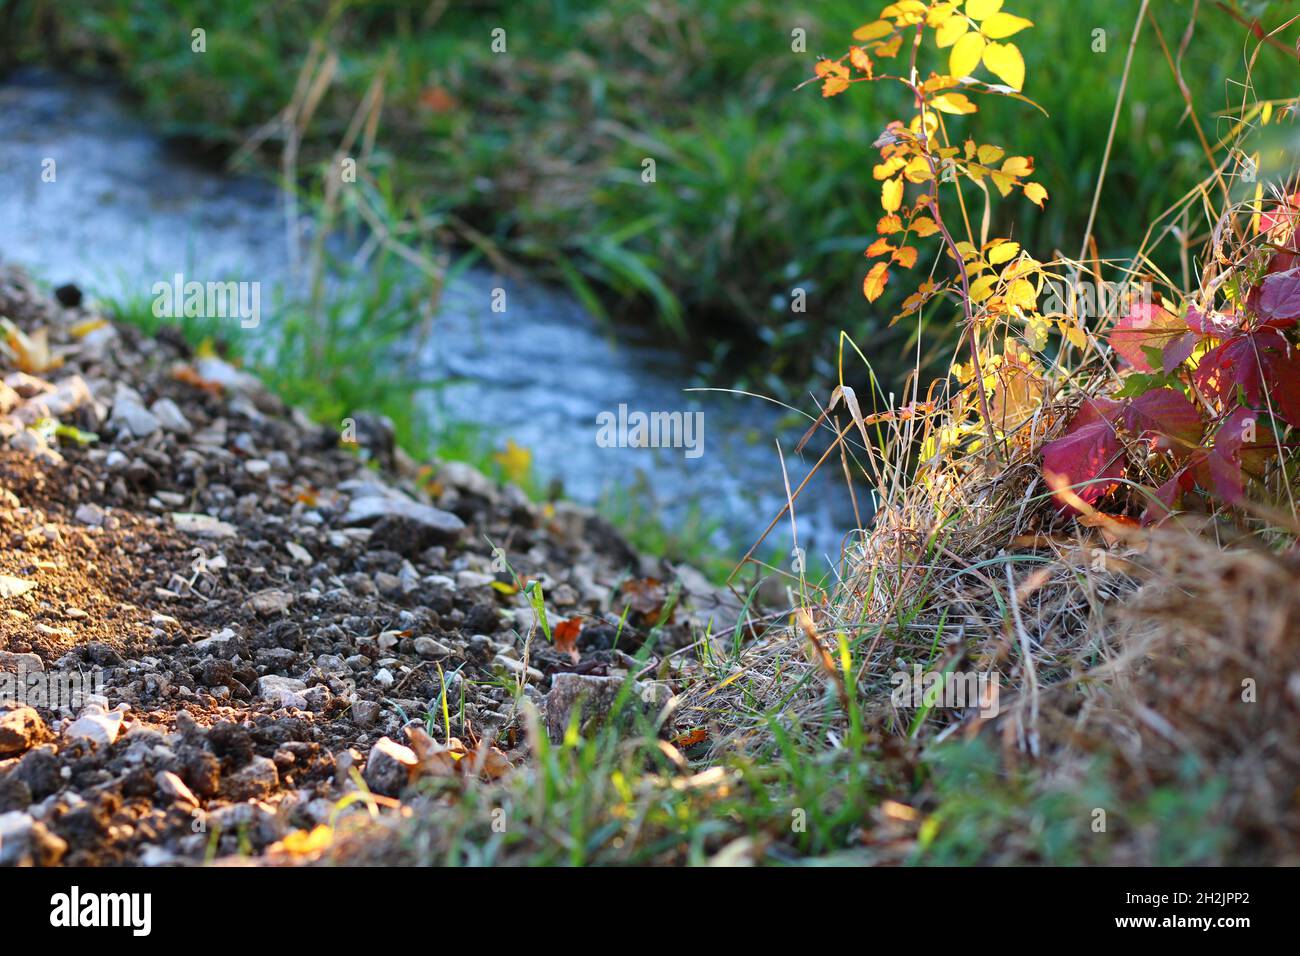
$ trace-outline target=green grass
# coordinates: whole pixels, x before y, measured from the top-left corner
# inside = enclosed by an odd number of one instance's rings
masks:
[[[1145,863],[1157,865],[1202,865],[1220,861],[1231,834],[1211,821],[1223,809],[1224,783],[1190,772],[1180,786],[1157,788],[1127,803],[1117,797],[1101,762],[1080,786],[1049,785],[1033,771],[1007,772],[984,742],[951,741],[926,750],[915,765],[879,747],[860,726],[851,729],[841,746],[833,747],[779,713],[770,714],[766,729],[775,748],[768,752],[729,755],[715,761],[691,761],[658,742],[656,715],[638,712],[627,686],[607,723],[593,735],[579,736],[574,722],[560,744],[539,735],[529,765],[500,783],[463,785],[450,781],[428,781],[413,820],[386,844],[364,850],[385,860],[430,865],[589,865],[703,864],[715,859],[783,865],[886,862],[948,866],[1008,862],[1069,866],[1108,863],[1120,847],[1132,848],[1141,833],[1154,833]],[[887,799],[915,812],[905,851],[875,845],[889,825],[879,816]],[[1104,833],[1094,829],[1097,808],[1108,809]]]
[[[795,92],[819,53],[838,53],[877,5],[831,0],[796,7],[777,0],[669,0],[648,10],[639,2],[453,5],[435,24],[426,21],[428,5],[385,0],[272,5],[244,0],[178,0],[163,14],[140,0],[102,0],[69,6],[21,0],[8,13],[22,58],[68,65],[109,55],[146,113],[174,132],[229,151],[288,102],[309,43],[322,38],[341,56],[338,74],[306,135],[303,169],[327,160],[371,78],[386,69],[385,110],[373,172],[387,181],[397,216],[433,218],[448,236],[498,250],[573,288],[592,308],[618,318],[656,319],[668,335],[686,340],[710,369],[747,369],[740,384],[797,392],[811,370],[825,373],[834,331],[847,329],[889,379],[911,364],[904,330],[887,328],[895,301],[869,306],[860,294],[864,248],[879,211],[870,145],[888,119],[904,111],[900,91],[872,86],[823,102],[814,86]],[[1029,66],[1027,90],[1050,116],[1017,102],[994,103],[976,119],[982,142],[1006,139],[1034,157],[1052,199],[1043,214],[1018,199],[994,206],[994,224],[1046,258],[1056,248],[1073,255],[1081,240],[1137,5],[1130,0],[1098,0],[1070,7],[1053,0],[1020,0],[1008,6],[1038,24],[1020,37]],[[1094,233],[1107,254],[1129,254],[1151,220],[1203,176],[1206,163],[1150,25],[1143,32]],[[1214,5],[1203,4],[1182,68],[1200,120],[1212,139],[1223,124],[1213,115],[1241,98],[1228,77],[1243,77],[1243,29]],[[1274,49],[1264,49],[1253,73],[1256,96],[1290,95],[1295,64]],[[1150,7],[1175,53],[1192,7],[1178,0],[1154,0]],[[34,28],[40,10],[62,24],[57,42],[42,39]],[[808,312],[792,313],[787,303],[796,286],[808,290]],[[1252,4],[1266,24],[1280,23],[1281,4]],[[207,53],[190,53],[190,29],[207,29]],[[644,157],[657,161],[657,182],[647,185],[640,176]],[[791,52],[793,28],[807,30],[807,53]],[[506,30],[508,53],[492,52],[491,30]],[[1094,30],[1105,31],[1106,53],[1093,53]],[[945,316],[932,331],[935,345],[949,324]]]

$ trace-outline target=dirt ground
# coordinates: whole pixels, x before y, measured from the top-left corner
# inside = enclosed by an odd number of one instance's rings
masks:
[[[322,428],[284,406],[250,376],[218,358],[194,356],[179,335],[165,330],[156,340],[108,321],[66,288],[57,300],[41,294],[17,272],[0,272],[0,314],[14,321],[0,369],[0,669],[0,864],[162,864],[259,855],[289,832],[322,823],[360,778],[371,792],[397,798],[420,776],[444,772],[497,776],[525,760],[518,708],[528,700],[560,728],[574,702],[612,677],[663,675],[660,657],[689,643],[703,622],[736,617],[735,601],[691,569],[667,567],[638,555],[595,513],[570,503],[538,503],[460,463],[418,466],[394,447],[390,427],[358,410],[353,422]],[[445,693],[455,740],[436,740],[424,730],[427,714],[440,712]],[[540,585],[554,642],[547,641],[525,586]]]

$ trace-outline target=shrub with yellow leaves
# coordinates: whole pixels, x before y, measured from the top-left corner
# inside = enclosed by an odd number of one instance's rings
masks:
[[[981,430],[991,447],[1034,410],[1043,393],[1041,370],[1032,354],[1046,348],[1052,324],[1068,322],[1064,317],[1044,317],[1037,306],[1045,279],[1044,266],[1010,239],[987,237],[992,188],[1003,198],[1017,190],[1041,208],[1048,190],[1033,180],[1033,157],[1009,154],[1004,147],[955,137],[946,118],[976,113],[978,96],[1007,96],[1037,106],[1022,93],[1025,81],[1025,59],[1010,38],[1033,25],[1031,21],[1003,10],[1003,0],[900,0],[884,7],[877,18],[853,32],[854,45],[839,59],[822,59],[814,69],[825,97],[836,96],[858,82],[900,83],[911,95],[913,116],[889,123],[873,145],[881,153],[872,175],[880,184],[882,213],[865,256],[875,260],[864,278],[863,293],[873,303],[883,294],[894,268],[915,268],[922,253],[912,242],[937,235],[954,268],[949,280],[926,279],[905,301],[894,321],[919,311],[937,296],[955,297],[961,302],[970,365],[953,367],[967,411],[952,420],[961,424],[944,432],[954,444]],[[963,182],[982,194],[985,207],[977,240]],[[920,64],[927,35],[941,54],[941,70],[922,74]],[[955,205],[960,231],[946,220],[941,196],[947,191]],[[998,348],[998,329],[1018,329],[1019,341],[1011,336]],[[893,70],[880,65],[886,59],[901,64]],[[1077,330],[1061,326],[1067,337]]]

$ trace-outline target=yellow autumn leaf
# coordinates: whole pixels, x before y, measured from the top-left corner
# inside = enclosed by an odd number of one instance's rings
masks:
[[[268,848],[268,852],[274,857],[313,858],[318,856],[331,846],[333,839],[333,831],[331,827],[321,824],[310,831],[296,830]]]
[[[869,246],[865,252],[865,256],[872,258],[883,255],[893,251],[896,247],[883,237],[879,237]]]
[[[919,0],[898,0],[898,2],[891,4],[882,10],[880,14],[881,18],[893,18],[898,25],[913,25],[922,21],[925,17],[927,10],[926,4]]]
[[[969,296],[972,302],[980,302],[988,299],[991,295],[997,277],[991,274],[982,276],[969,285]]]
[[[35,329],[29,336],[6,318],[0,318],[0,343],[6,347],[0,350],[0,357],[7,352],[18,369],[24,373],[36,375],[62,367],[63,357],[54,355],[49,345],[47,328]]]
[[[1004,173],[997,171],[992,171],[990,175],[996,187],[1001,195],[1005,197],[1010,193],[1015,182],[1014,178]]]
[[[902,38],[901,34],[897,34],[890,39],[876,43],[872,48],[874,53],[880,58],[891,58],[897,55],[901,47],[902,42]]]
[[[102,318],[94,318],[78,323],[70,328],[69,333],[73,338],[80,339],[84,337],[92,332],[104,327],[108,324],[106,320]]]
[[[958,39],[969,31],[969,22],[965,17],[953,16],[945,20],[936,30],[935,39],[937,45],[941,50],[956,43]]]
[[[853,47],[850,51],[850,61],[854,67],[864,74],[870,79],[873,75],[873,65],[871,60],[865,50],[860,47]]]
[[[997,265],[1008,261],[1014,257],[1019,251],[1020,247],[1019,243],[1012,241],[997,242],[989,251],[987,256],[988,262],[992,265]]]
[[[1042,208],[1044,202],[1048,196],[1047,190],[1041,185],[1037,183],[1029,183],[1024,186],[1024,194],[1030,201]]]
[[[1018,279],[1008,286],[1004,297],[1008,304],[1029,311],[1035,307],[1037,300],[1037,293],[1032,282],[1026,279]]]
[[[975,20],[983,20],[998,12],[1002,7],[1004,0],[967,0],[966,9],[967,16]]]
[[[1016,261],[1003,272],[1004,281],[1010,281],[1017,278],[1032,276],[1041,271],[1041,264],[1026,254]]]
[[[897,262],[904,268],[911,269],[915,264],[917,259],[918,253],[916,248],[909,246],[904,246],[895,251],[892,257],[893,261]]]
[[[988,39],[995,40],[1009,37],[1033,25],[1033,21],[1004,12],[998,12],[990,16],[981,23],[980,30]]]
[[[893,214],[889,214],[880,218],[877,223],[876,232],[882,235],[887,235],[896,233],[902,231],[902,223],[900,218]]]
[[[978,33],[966,33],[955,43],[950,54],[949,71],[953,76],[958,78],[970,75],[978,65],[985,50],[986,42],[983,36]]]
[[[873,178],[880,180],[886,179],[892,176],[900,169],[906,165],[906,161],[902,156],[894,155],[880,163],[873,166]]]
[[[977,106],[963,93],[952,92],[935,97],[931,104],[939,111],[956,115],[973,113],[977,111]]]
[[[992,405],[990,412],[996,426],[1003,432],[1009,431],[1029,417],[1040,404],[1045,390],[1042,380],[1022,365],[1013,365],[996,375]],[[1044,345],[1046,336],[1044,329]]]
[[[932,177],[928,160],[923,156],[916,156],[903,171],[907,180],[915,184],[920,184],[929,181]]]
[[[876,301],[882,293],[888,280],[888,271],[886,262],[879,262],[872,266],[865,278],[863,288],[865,297],[872,302]]]
[[[1018,91],[1023,88],[1025,74],[1025,63],[1019,50],[1014,44],[990,42],[982,48],[982,56],[985,67],[1010,87]]]
[[[930,29],[936,29],[952,18],[957,8],[960,4],[960,0],[948,0],[950,1],[934,4],[927,13],[926,24]]]
[[[1001,168],[1002,172],[1010,176],[1019,177],[1030,175],[1033,171],[1032,158],[1021,156],[1011,156],[1006,159]]]
[[[978,147],[976,154],[980,163],[984,165],[990,165],[1001,159],[1005,152],[1002,148],[995,146],[985,144]]]
[[[932,235],[938,232],[938,227],[935,221],[931,218],[927,216],[919,216],[911,222],[911,231],[919,238],[924,238]]]
[[[861,42],[865,42],[880,39],[892,33],[895,27],[886,20],[877,20],[860,27],[853,32],[853,38]]]
[[[903,177],[897,177],[883,183],[881,194],[881,203],[884,210],[891,213],[897,211],[901,206],[904,190]]]
[[[1087,343],[1087,334],[1073,319],[1063,318],[1057,324],[1063,336],[1074,346],[1081,349],[1086,347]]]
[[[849,85],[848,79],[842,76],[837,75],[827,76],[823,84],[822,91],[823,97],[827,98],[837,95],[847,89]]]
[[[531,450],[517,444],[513,439],[509,439],[505,449],[493,455],[495,462],[501,466],[502,472],[507,480],[516,483],[522,482],[529,474],[531,467]]]
[[[1026,320],[1024,339],[1027,345],[1035,351],[1041,351],[1046,348],[1048,341],[1049,324],[1040,317],[1033,316]]]

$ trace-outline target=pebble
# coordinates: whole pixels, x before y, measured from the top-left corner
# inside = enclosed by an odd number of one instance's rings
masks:
[[[266,675],[258,678],[258,692],[259,696],[274,703],[280,707],[295,707],[299,709],[307,709],[307,700],[303,693],[307,687],[303,680],[276,675]]]
[[[8,757],[22,754],[43,740],[46,734],[46,727],[41,717],[35,709],[26,706],[0,712],[0,757]]]
[[[193,429],[191,424],[174,401],[168,398],[163,398],[158,400],[150,407],[149,411],[159,423],[162,429],[171,433],[185,435],[191,434]]]
[[[276,589],[268,589],[253,594],[246,602],[248,607],[260,616],[270,616],[286,612],[293,603],[294,598],[291,593]]]
[[[78,718],[66,727],[63,732],[64,736],[70,740],[85,739],[100,747],[111,746],[120,734],[124,720],[127,705],[121,704],[113,710],[109,711],[99,704],[91,704],[84,707]]]
[[[426,636],[416,637],[412,644],[417,655],[424,659],[439,659],[451,656],[453,652],[451,648],[436,639]]]
[[[221,539],[235,537],[238,533],[234,526],[209,515],[203,514],[172,512],[171,517],[177,528],[183,532],[200,538]]]
[[[413,750],[385,736],[372,746],[363,774],[363,779],[372,790],[386,796],[397,796],[406,785],[419,762]]]
[[[191,790],[178,775],[170,771],[162,770],[155,775],[155,784],[160,792],[171,798],[173,802],[196,808],[200,803]]]
[[[104,525],[106,515],[105,511],[101,506],[91,503],[84,503],[79,505],[74,514],[76,520],[86,525],[98,528]]]
[[[305,566],[312,564],[313,560],[312,556],[305,548],[293,541],[290,541],[285,543],[285,549],[295,561]]]
[[[108,429],[119,435],[128,434],[136,438],[145,438],[160,430],[162,426],[158,417],[146,408],[135,392],[119,384],[117,394],[114,400],[112,413],[107,424]]]
[[[0,814],[0,866],[30,867],[34,865],[49,866],[57,864],[67,850],[66,842],[49,832],[43,824],[21,810]]]
[[[402,497],[392,496],[371,495],[352,499],[341,521],[344,526],[352,526],[372,524],[384,518],[403,518],[417,524],[437,537],[447,540],[455,540],[465,529],[464,521],[452,513]]]
[[[520,661],[512,659],[498,652],[494,659],[496,663],[516,676],[526,672],[527,679],[540,682],[546,677],[541,671],[531,666],[526,666]]]
[[[279,773],[273,760],[260,756],[254,756],[246,765],[235,772],[224,777],[223,782],[225,791],[233,800],[253,800],[268,796],[279,786]]]

